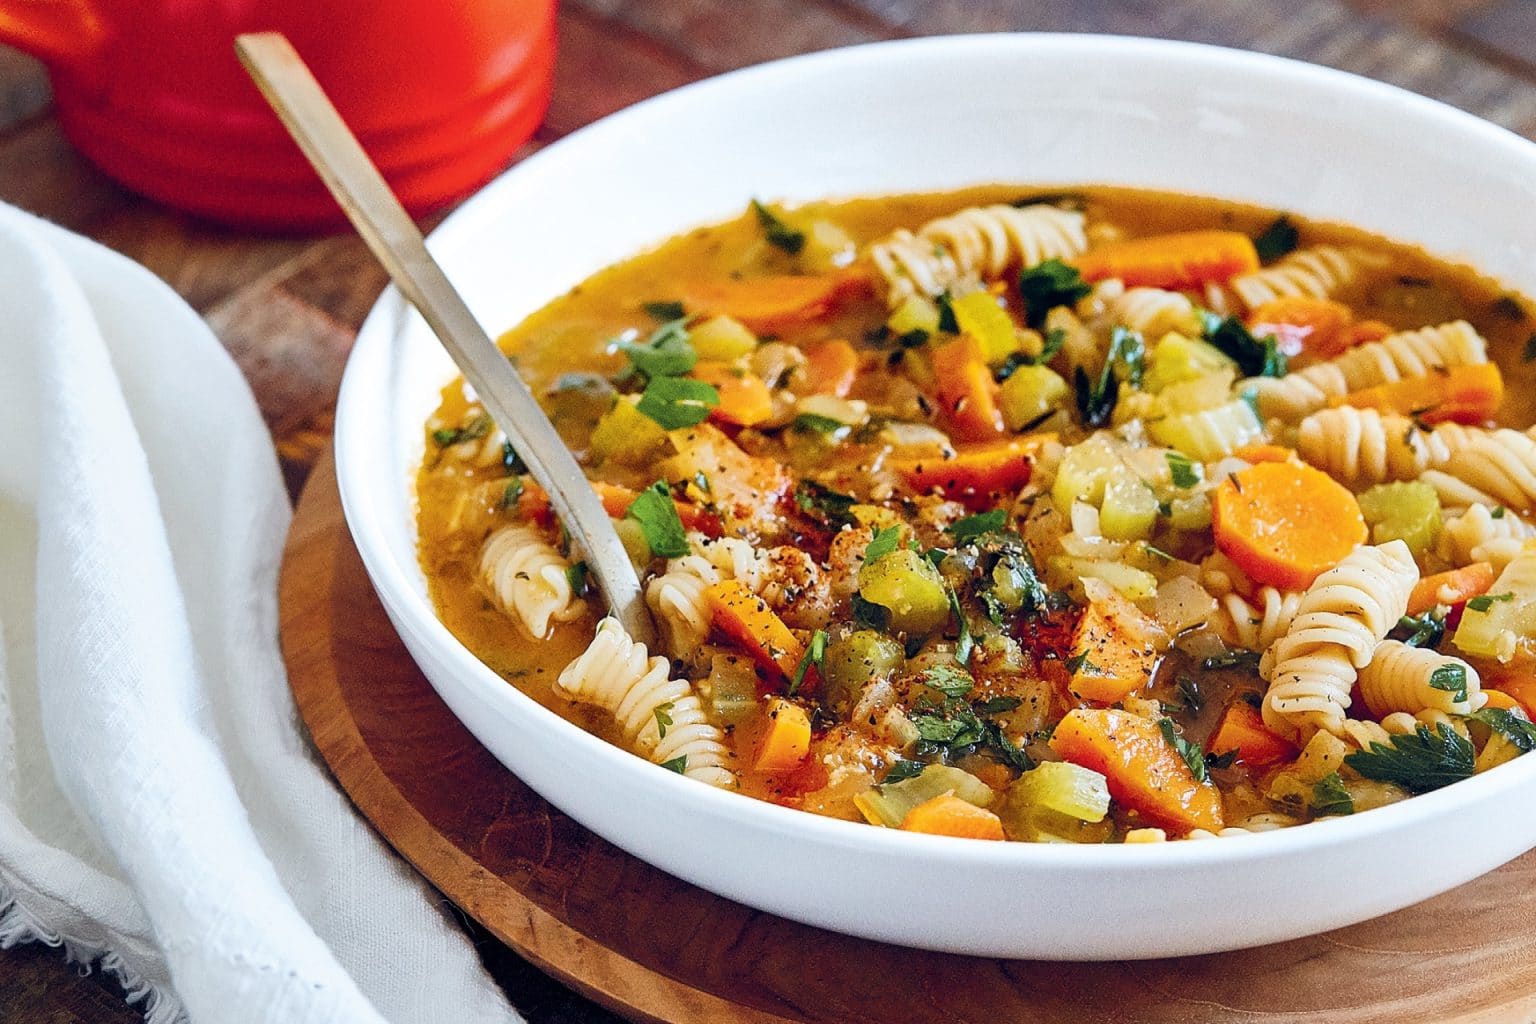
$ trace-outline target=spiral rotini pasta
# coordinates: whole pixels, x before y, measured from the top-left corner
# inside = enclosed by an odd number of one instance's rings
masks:
[[[486,539],[481,549],[479,568],[481,580],[496,606],[519,621],[534,638],[548,637],[554,623],[571,621],[586,612],[585,602],[573,595],[569,572],[572,565],[534,528],[527,525],[510,525],[497,530]]]
[[[1395,640],[1383,640],[1376,648],[1369,662],[1359,672],[1359,687],[1366,707],[1379,719],[1398,711],[1412,714],[1431,709],[1453,714],[1468,714],[1486,704],[1487,696],[1480,692],[1480,679],[1476,670],[1461,659],[1441,654],[1431,649],[1410,646]]]
[[[1303,460],[1354,486],[1416,479],[1427,470],[1444,466],[1472,435],[1473,429],[1449,422],[1428,429],[1419,428],[1410,417],[1381,413],[1376,410],[1344,406],[1317,411],[1303,419],[1297,431],[1297,452]]]
[[[602,708],[614,716],[626,744],[634,752],[660,765],[681,761],[681,775],[719,787],[733,787],[736,782],[722,731],[707,720],[701,703],[686,680],[671,678],[667,659],[649,656],[645,646],[632,640],[614,618],[604,618],[587,650],[564,668],[554,684],[556,690],[573,701]]]
[[[1394,334],[1379,341],[1360,345],[1330,361],[1315,364],[1281,378],[1250,378],[1238,382],[1239,391],[1253,390],[1262,416],[1296,422],[1350,392],[1429,374],[1436,369],[1487,363],[1486,342],[1466,321],[1456,321],[1442,325]]]
[[[1233,278],[1229,287],[1250,310],[1277,298],[1291,296],[1329,297],[1353,281],[1363,266],[1380,265],[1383,261],[1382,257],[1364,250],[1321,245],[1296,250],[1272,266]]]
[[[1470,506],[1475,503],[1505,507],[1521,512],[1536,511],[1536,441],[1517,430],[1502,429],[1490,432],[1478,432],[1470,436],[1464,446],[1455,451],[1440,470],[1426,473],[1423,479],[1436,488],[1443,504],[1454,507]]]
[[[1107,314],[1113,322],[1139,332],[1151,343],[1169,332],[1178,332],[1192,336],[1198,335],[1200,328],[1199,318],[1193,302],[1185,294],[1155,288],[1137,287],[1126,290],[1108,303]]]
[[[979,278],[996,278],[1010,268],[1029,267],[1050,258],[1067,259],[1085,250],[1084,214],[1045,204],[1016,207],[1000,204],[966,209],[923,225],[916,233],[902,229],[870,247],[869,256],[888,285],[891,306],[914,294],[933,296]]]
[[[1474,501],[1462,514],[1445,519],[1436,550],[1439,555],[1455,567],[1486,561],[1501,569],[1518,554],[1524,541],[1536,536],[1536,526],[1501,506],[1493,507]]]
[[[760,588],[760,557],[748,542],[734,538],[708,539],[696,533],[689,537],[693,552],[669,561],[666,571],[649,580],[645,592],[646,600],[661,630],[667,651],[675,658],[685,659],[696,651],[709,633],[710,613],[703,593],[707,587],[724,579],[739,579],[755,592]]]
[[[1359,546],[1336,567],[1320,575],[1306,591],[1290,629],[1270,646],[1261,660],[1260,672],[1269,683],[1262,710],[1265,725],[1288,738],[1304,740],[1320,728],[1338,735],[1342,729],[1358,670],[1369,664],[1378,644],[1406,612],[1409,595],[1420,574],[1407,546],[1399,540],[1381,546]]]
[[[1256,595],[1253,603],[1233,591],[1219,597],[1216,618],[1211,622],[1218,635],[1229,645],[1252,651],[1263,652],[1277,639],[1288,631],[1298,612],[1303,594],[1294,591],[1284,592],[1270,586],[1263,586]]]

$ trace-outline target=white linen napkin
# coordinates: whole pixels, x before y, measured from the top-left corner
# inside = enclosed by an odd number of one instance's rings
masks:
[[[117,254],[0,204],[0,947],[40,939],[119,975],[154,1023],[517,1021],[436,895],[381,843],[334,787],[301,736],[276,643],[276,575],[289,513],[271,443],[243,378],[198,316],[153,275]]]

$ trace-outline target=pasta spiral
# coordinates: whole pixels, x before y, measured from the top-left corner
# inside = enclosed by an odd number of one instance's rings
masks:
[[[693,549],[690,554],[670,560],[666,570],[648,581],[645,591],[646,602],[656,619],[668,652],[674,658],[685,659],[698,649],[709,633],[710,613],[704,594],[707,587],[724,579],[739,579],[755,592],[760,588],[760,557],[748,542],[734,538],[708,539],[697,533],[689,536]]]
[[[982,207],[971,207],[925,224],[915,233],[901,228],[870,248],[869,256],[889,287],[889,301],[893,307],[912,294],[933,296],[979,278],[997,278],[1010,268],[1031,267],[1049,258],[1071,258],[1086,249],[1085,215],[1043,203],[1019,208],[1004,204]]]
[[[580,616],[586,609],[585,602],[573,595],[569,573],[570,563],[531,526],[520,524],[497,529],[484,541],[480,556],[480,578],[496,606],[519,621],[534,638],[542,639],[548,636],[554,623],[567,622]]]
[[[1441,654],[1432,649],[1413,647],[1394,640],[1384,640],[1377,646],[1369,663],[1359,671],[1359,684],[1363,700],[1372,714],[1380,718],[1396,712],[1415,714],[1427,710],[1437,710],[1450,714],[1468,714],[1482,706],[1488,698],[1480,692],[1480,679],[1476,670],[1461,659]],[[1458,690],[1438,689],[1430,684],[1435,672],[1448,668],[1459,668],[1464,686],[1458,699]]]
[[[1424,480],[1436,488],[1444,505],[1467,506],[1477,503],[1493,506],[1501,505],[1521,512],[1536,511],[1536,441],[1520,432],[1509,428],[1489,432],[1478,432],[1472,435],[1464,446],[1453,454],[1440,471],[1425,474]]]
[[[1291,296],[1328,297],[1354,280],[1362,266],[1380,264],[1381,258],[1362,250],[1320,245],[1296,250],[1274,265],[1236,277],[1230,282],[1230,287],[1250,310],[1277,298]]]
[[[1226,644],[1252,651],[1262,652],[1288,631],[1297,614],[1303,595],[1299,592],[1283,592],[1271,586],[1263,586],[1255,596],[1255,602],[1251,602],[1234,592],[1226,593],[1218,599],[1216,616],[1211,623]]]
[[[1270,729],[1288,738],[1305,740],[1319,728],[1340,735],[1358,670],[1369,664],[1378,644],[1405,613],[1410,593],[1418,578],[1418,569],[1406,544],[1394,541],[1380,546],[1359,546],[1334,568],[1320,575],[1305,593],[1289,630],[1269,647],[1261,659],[1260,672],[1269,683],[1262,710],[1264,722]]]
[[[1304,418],[1298,428],[1297,451],[1303,460],[1345,482],[1358,486],[1416,479],[1427,470],[1442,466],[1472,437],[1473,429],[1447,422],[1428,430],[1419,429],[1408,416],[1384,415],[1376,410],[1342,406],[1319,411]]]
[[[1199,318],[1192,301],[1182,293],[1147,287],[1137,287],[1126,290],[1108,302],[1107,314],[1113,322],[1139,332],[1150,342],[1155,341],[1171,331],[1193,336],[1198,335],[1200,328]]]
[[[726,789],[735,785],[735,776],[728,766],[731,757],[720,729],[707,720],[702,704],[687,680],[671,678],[667,659],[649,656],[645,646],[632,640],[614,618],[604,618],[588,648],[562,670],[554,685],[556,690],[573,701],[602,708],[614,715],[626,744],[634,752],[660,765],[683,758],[682,775]]]
[[[1379,341],[1360,345],[1329,361],[1315,364],[1281,378],[1251,378],[1238,382],[1239,390],[1253,389],[1262,416],[1296,422],[1350,392],[1407,378],[1424,376],[1440,368],[1487,363],[1486,341],[1466,321],[1456,321],[1442,325],[1394,334]]]
[[[1472,503],[1462,514],[1445,520],[1439,539],[1438,554],[1456,567],[1482,561],[1490,562],[1496,569],[1501,569],[1517,556],[1524,541],[1536,536],[1536,527],[1512,512],[1501,507],[1496,510],[1483,503]]]

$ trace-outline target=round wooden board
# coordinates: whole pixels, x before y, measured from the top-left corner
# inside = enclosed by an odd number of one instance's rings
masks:
[[[1405,1021],[1528,1022],[1536,1018],[1536,915],[1536,851],[1434,900],[1377,920],[1317,937],[1222,955],[1124,963],[1062,963],[989,960],[911,950],[833,934],[758,912],[690,886],[624,853],[568,819],[509,774],[452,716],[411,661],[376,599],[343,520],[330,460],[317,467],[302,498],[286,550],[281,583],[282,644],[298,708],[326,762],[354,802],[396,849],[450,899],[526,959],[630,1019],[687,1022],[876,1021],[1080,1024],[1091,1022],[1401,1022]],[[1199,889],[1168,893],[1169,900],[1201,900]]]

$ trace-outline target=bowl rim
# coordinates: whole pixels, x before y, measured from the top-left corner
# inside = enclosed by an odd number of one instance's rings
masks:
[[[1133,872],[1198,868],[1215,862],[1238,865],[1347,845],[1384,832],[1400,832],[1443,815],[1462,804],[1497,799],[1536,779],[1536,758],[1521,759],[1446,787],[1367,812],[1242,836],[1242,842],[1177,842],[1150,844],[1072,844],[994,843],[911,833],[830,818],[704,785],[657,766],[580,728],[494,673],[450,632],[408,574],[421,569],[394,560],[348,453],[375,440],[363,426],[370,399],[362,382],[369,370],[384,371],[391,365],[391,348],[405,322],[416,317],[391,284],[371,308],[348,359],[338,399],[335,440],[338,482],[349,526],[366,567],[384,604],[401,617],[395,621],[452,663],[450,667],[499,713],[534,717],[595,771],[650,771],[638,785],[653,793],[687,798],[700,813],[863,850],[887,858],[945,858],[948,865],[1046,869],[1062,865]],[[1502,127],[1444,103],[1372,78],[1285,57],[1201,43],[1104,34],[1019,32],[937,36],[877,42],[798,55],[727,72],[653,96],[589,124],[514,165],[463,204],[429,235],[429,248],[449,251],[474,230],[483,212],[535,174],[555,169],[592,143],[695,102],[697,96],[737,89],[768,89],[784,77],[835,66],[854,67],[912,52],[958,56],[1002,50],[1107,57],[1134,55],[1164,60],[1174,66],[1237,70],[1335,90],[1343,99],[1391,102],[1439,132],[1480,137],[1536,170],[1536,144]]]

